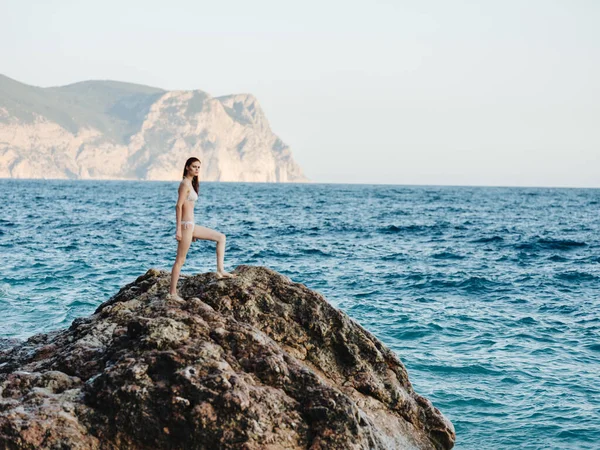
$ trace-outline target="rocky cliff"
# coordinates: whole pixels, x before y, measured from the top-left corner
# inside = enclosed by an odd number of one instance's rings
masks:
[[[238,266],[235,279],[217,280],[212,273],[181,278],[179,289],[186,301],[180,302],[166,298],[170,274],[151,269],[98,308],[93,316],[75,320],[69,329],[35,337],[0,352],[0,447],[26,449],[51,448],[88,449],[334,449],[450,449],[456,437],[451,423],[426,399],[414,392],[402,362],[376,338],[342,312],[331,306],[322,296],[267,268]]]
[[[25,85],[0,74],[0,178],[122,179],[181,180],[184,163],[189,156],[198,156],[203,162],[201,179],[207,181],[307,182],[287,146],[273,133],[259,104],[252,95],[244,94],[215,98],[202,91],[168,91],[139,85],[109,81],[88,81],[55,88],[41,88]]]

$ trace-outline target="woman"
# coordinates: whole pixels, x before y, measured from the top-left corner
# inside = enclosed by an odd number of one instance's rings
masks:
[[[178,244],[176,260],[172,268],[170,294],[174,298],[181,300],[177,293],[177,284],[181,269],[185,261],[191,242],[199,239],[216,241],[217,267],[217,278],[233,277],[233,275],[225,271],[223,266],[226,237],[223,233],[194,224],[194,206],[198,198],[199,184],[198,177],[201,165],[199,158],[191,157],[186,161],[183,174],[183,179],[179,187],[176,208],[176,237]]]

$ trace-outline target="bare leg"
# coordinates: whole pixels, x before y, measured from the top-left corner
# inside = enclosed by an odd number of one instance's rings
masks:
[[[177,254],[175,262],[172,269],[171,278],[170,295],[176,298],[180,298],[177,294],[177,284],[180,274],[181,269],[186,259],[187,253],[189,249],[192,239],[193,235],[193,231],[192,227],[187,229],[182,229],[182,238],[178,243]]]
[[[224,270],[224,255],[225,251],[226,237],[224,234],[208,228],[196,225],[194,229],[193,238],[214,241],[217,243],[216,249],[217,263],[217,274],[218,278],[229,277],[235,276]]]

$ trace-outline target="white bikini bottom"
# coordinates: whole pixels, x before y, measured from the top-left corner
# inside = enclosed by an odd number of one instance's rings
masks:
[[[181,221],[181,226],[182,224],[183,229],[193,228],[194,226],[194,222],[193,220],[191,221]]]

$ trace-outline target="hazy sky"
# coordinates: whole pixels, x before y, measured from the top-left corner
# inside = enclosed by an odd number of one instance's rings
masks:
[[[201,89],[214,96],[246,92],[256,95],[274,130],[289,146],[308,177],[318,182],[417,184],[584,186],[600,186],[600,0],[494,0],[332,1],[204,0],[134,1],[0,0],[0,73],[28,84],[46,87],[93,79],[112,79],[172,89]]]

